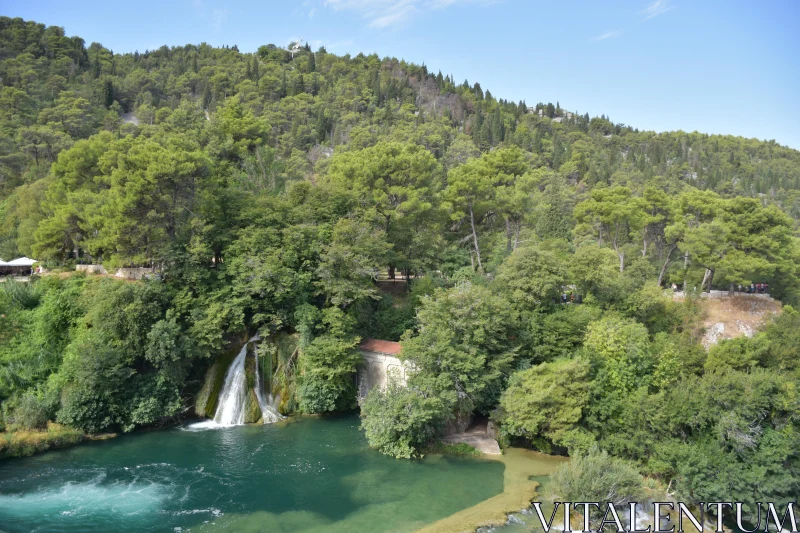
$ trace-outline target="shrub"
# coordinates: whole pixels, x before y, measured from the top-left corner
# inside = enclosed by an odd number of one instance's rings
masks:
[[[392,384],[386,392],[374,389],[370,392],[362,405],[362,417],[361,428],[365,433],[370,446],[388,455],[398,458],[409,458],[420,456],[422,448],[439,434],[439,429],[446,416],[447,411],[444,404],[439,398],[426,396],[417,391]]]
[[[574,456],[551,475],[546,494],[551,501],[586,502],[599,502],[603,510],[609,501],[617,507],[644,497],[644,480],[637,470],[624,460],[612,457],[606,452],[594,447],[586,453]],[[599,520],[599,515],[594,515],[595,520]]]

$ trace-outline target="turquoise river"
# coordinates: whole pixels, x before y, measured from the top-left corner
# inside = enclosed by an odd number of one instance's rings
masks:
[[[188,427],[142,432],[26,458],[0,462],[0,531],[7,532],[207,532],[345,532],[349,533],[410,532],[503,492],[503,463],[455,456],[430,456],[420,461],[395,460],[368,449],[356,415],[328,418],[301,418],[275,424],[199,430]]]

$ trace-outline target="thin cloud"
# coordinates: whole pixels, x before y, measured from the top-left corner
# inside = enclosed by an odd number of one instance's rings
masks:
[[[642,21],[650,20],[655,17],[665,13],[675,8],[675,6],[671,5],[669,0],[656,0],[643,10],[639,12],[643,17]]]
[[[610,31],[602,34],[590,40],[592,41],[601,41],[613,38],[619,37],[624,33],[620,30],[613,30],[615,31]]]
[[[367,21],[367,26],[374,29],[383,29],[400,25],[408,22],[419,14],[427,11],[446,8],[459,4],[487,4],[493,1],[484,0],[358,0],[323,0],[323,6],[338,11],[354,11]]]
[[[211,18],[214,31],[219,32],[227,20],[229,15],[230,15],[230,11],[226,9],[214,9],[211,14]]]

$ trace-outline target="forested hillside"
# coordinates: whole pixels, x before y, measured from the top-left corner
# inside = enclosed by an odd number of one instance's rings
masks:
[[[455,417],[476,412],[493,417],[505,439],[551,452],[586,453],[599,447],[664,480],[690,501],[784,501],[800,492],[800,415],[797,352],[800,317],[789,307],[763,334],[722,343],[707,354],[698,341],[697,312],[691,297],[677,303],[661,289],[674,284],[689,291],[768,281],[772,295],[796,306],[799,296],[800,153],[771,141],[683,132],[653,133],[547,103],[506,102],[475,84],[392,58],[338,56],[306,46],[291,52],[270,44],[251,54],[204,44],[120,54],[37,23],[0,17],[0,258],[30,255],[52,268],[72,269],[76,261],[156,267],[162,279],[130,284],[83,276],[43,278],[25,286],[8,282],[0,293],[0,399],[6,428],[41,427],[53,420],[91,432],[154,424],[178,414],[192,399],[203,372],[231,336],[253,331],[298,333],[300,354],[273,367],[286,412],[325,412],[355,408],[353,374],[359,337],[402,339],[404,355],[420,368],[407,387],[372,393],[362,407],[366,434],[374,448],[403,458],[417,455]],[[411,276],[408,296],[394,299],[375,285],[379,273]],[[557,304],[565,292],[577,297],[576,304]]]

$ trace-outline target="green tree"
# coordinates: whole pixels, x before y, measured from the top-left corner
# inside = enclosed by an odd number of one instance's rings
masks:
[[[631,234],[640,230],[645,224],[647,220],[640,199],[633,197],[631,190],[621,185],[608,188],[601,188],[593,190],[589,199],[575,206],[575,217],[578,224],[575,231],[578,235],[582,233],[594,236],[599,244],[609,241],[619,259],[619,273],[625,272],[625,245],[631,242]]]
[[[428,395],[437,395],[452,412],[470,413],[474,409],[486,411],[495,404],[514,362],[516,349],[509,340],[514,330],[514,315],[508,303],[485,288],[478,285],[464,284],[446,291],[438,288],[433,295],[423,297],[417,316],[419,333],[407,332],[403,338],[403,356],[419,369],[409,380],[409,386]]]
[[[360,204],[372,212],[385,233],[387,242],[394,246],[392,252],[388,257],[390,268],[399,267],[405,270],[422,267],[431,239],[425,238],[428,226],[436,220],[437,194],[441,187],[441,168],[431,153],[417,145],[389,142],[384,142],[363,150],[343,153],[334,157],[328,171],[326,182],[341,189],[351,190]]]
[[[523,174],[527,168],[521,152],[515,148],[508,148],[493,151],[450,170],[448,174],[448,184],[444,194],[453,222],[468,225],[473,250],[479,271],[483,271],[484,267],[479,243],[478,228],[481,224],[493,216],[501,208],[497,196],[497,191],[505,187],[513,186],[517,178]]]
[[[579,425],[583,412],[589,401],[589,392],[588,385],[590,369],[589,363],[582,359],[564,359],[548,363],[544,363],[518,372],[512,375],[507,388],[501,396],[499,409],[493,416],[500,422],[502,434],[511,437],[521,437],[534,443],[539,439],[544,438],[556,445],[569,448],[571,453],[588,448],[593,441],[593,437]]]

